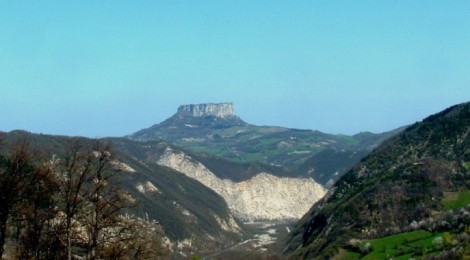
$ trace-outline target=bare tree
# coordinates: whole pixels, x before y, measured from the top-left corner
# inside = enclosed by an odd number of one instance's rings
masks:
[[[109,240],[106,247],[102,251],[100,255],[101,259],[167,259],[169,250],[163,246],[162,238],[165,236],[162,228],[156,221],[145,218],[140,218],[128,215],[120,215],[121,220],[116,228],[120,231],[118,236],[115,236]]]
[[[66,240],[67,258],[71,259],[74,253],[74,247],[81,248],[85,251],[87,259],[95,259],[100,255],[100,251],[112,240],[121,233],[120,228],[120,222],[123,209],[130,207],[133,203],[129,195],[118,183],[117,175],[119,171],[113,164],[115,159],[112,153],[110,144],[99,142],[87,147],[78,140],[74,140],[68,146],[64,161],[57,164],[61,166],[56,169],[61,183],[60,188],[59,208],[64,214],[64,227]]]
[[[119,171],[118,162],[114,157],[109,144],[98,142],[93,146],[84,144],[80,139],[72,139],[67,143],[63,157],[55,156],[49,161],[44,160],[42,156],[33,155],[30,151],[27,142],[19,142],[7,156],[0,156],[0,259],[3,257],[8,225],[11,234],[9,238],[14,241],[15,251],[9,257],[24,259],[71,259],[76,256],[88,259],[155,259],[158,253],[164,252],[161,241],[163,234],[161,227],[156,222],[126,215],[124,210],[134,205],[135,201],[120,185],[118,175]]]
[[[64,158],[57,163],[55,171],[58,176],[60,190],[59,193],[58,206],[63,215],[63,226],[65,234],[65,240],[67,255],[67,259],[71,260],[73,248],[72,240],[77,229],[76,225],[80,222],[76,218],[87,202],[87,196],[90,193],[86,184],[92,180],[92,164],[93,156],[89,153],[84,152],[82,143],[77,139],[68,142]]]
[[[113,239],[121,233],[120,226],[122,210],[131,206],[131,202],[130,197],[126,191],[122,189],[118,182],[117,174],[120,170],[113,166],[114,157],[110,145],[106,143],[102,143],[98,142],[93,149],[92,172],[91,170],[92,181],[88,183],[90,192],[89,197],[89,204],[85,213],[86,215],[82,223],[87,231],[88,236],[88,259],[96,259],[99,253],[109,241]],[[113,229],[114,232],[105,232]]]

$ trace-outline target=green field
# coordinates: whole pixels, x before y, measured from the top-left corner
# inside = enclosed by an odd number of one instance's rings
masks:
[[[445,241],[450,235],[447,233],[432,233],[421,230],[412,232],[398,234],[372,240],[364,241],[360,242],[359,249],[364,253],[360,254],[357,252],[348,251],[342,254],[347,259],[401,259],[418,258],[425,255],[431,255],[439,252],[442,248],[442,243],[439,244],[435,242],[439,236],[441,241]]]
[[[445,192],[444,194],[443,205],[446,210],[450,210],[458,208],[465,207],[469,204],[470,204],[470,191],[462,191],[460,192]]]

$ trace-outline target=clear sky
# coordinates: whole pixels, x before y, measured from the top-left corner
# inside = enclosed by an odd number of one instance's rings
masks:
[[[180,104],[215,102],[233,102],[238,115],[247,122],[259,125],[275,125],[334,133],[352,134],[362,131],[383,132],[418,121],[449,106],[470,100],[470,1],[347,0],[343,1],[260,1],[254,0],[238,1],[153,1],[90,0],[86,1],[0,0],[0,130],[24,129],[36,133],[79,135],[92,137],[125,135],[160,122],[173,115]]]

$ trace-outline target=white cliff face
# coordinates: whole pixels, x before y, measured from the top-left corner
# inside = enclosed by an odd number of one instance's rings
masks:
[[[178,108],[178,114],[189,116],[198,117],[210,115],[220,117],[225,117],[234,116],[234,107],[232,103],[225,103],[215,104],[209,103],[211,104],[201,104],[183,105]]]
[[[127,164],[124,163],[117,160],[113,160],[112,162],[111,160],[111,165],[113,165],[115,169],[121,171],[130,173],[134,173],[136,172],[135,169],[134,169]]]
[[[152,182],[148,181],[144,184],[145,183],[138,183],[136,186],[136,187],[138,190],[140,192],[144,194],[151,192],[156,192],[161,194],[161,192]]]
[[[221,179],[216,176],[201,163],[194,160],[189,156],[181,152],[177,152],[168,147],[157,163],[166,166],[183,173],[189,177],[199,181],[216,192],[224,198],[234,215],[244,220],[275,220],[300,219],[310,208],[316,201],[323,197],[326,191],[322,186],[311,179],[301,178],[283,178],[274,176],[268,173],[261,173],[246,181],[238,182],[234,182],[230,180]]]

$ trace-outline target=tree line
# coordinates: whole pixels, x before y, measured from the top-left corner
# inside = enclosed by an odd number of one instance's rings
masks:
[[[128,209],[135,207],[136,201],[119,183],[119,171],[110,144],[98,141],[92,145],[86,145],[78,139],[72,139],[67,141],[62,155],[48,155],[32,150],[27,140],[18,141],[6,152],[0,153],[0,258],[16,259],[156,259],[165,255],[166,251],[162,245],[163,231],[157,222],[144,218],[133,216]]]

